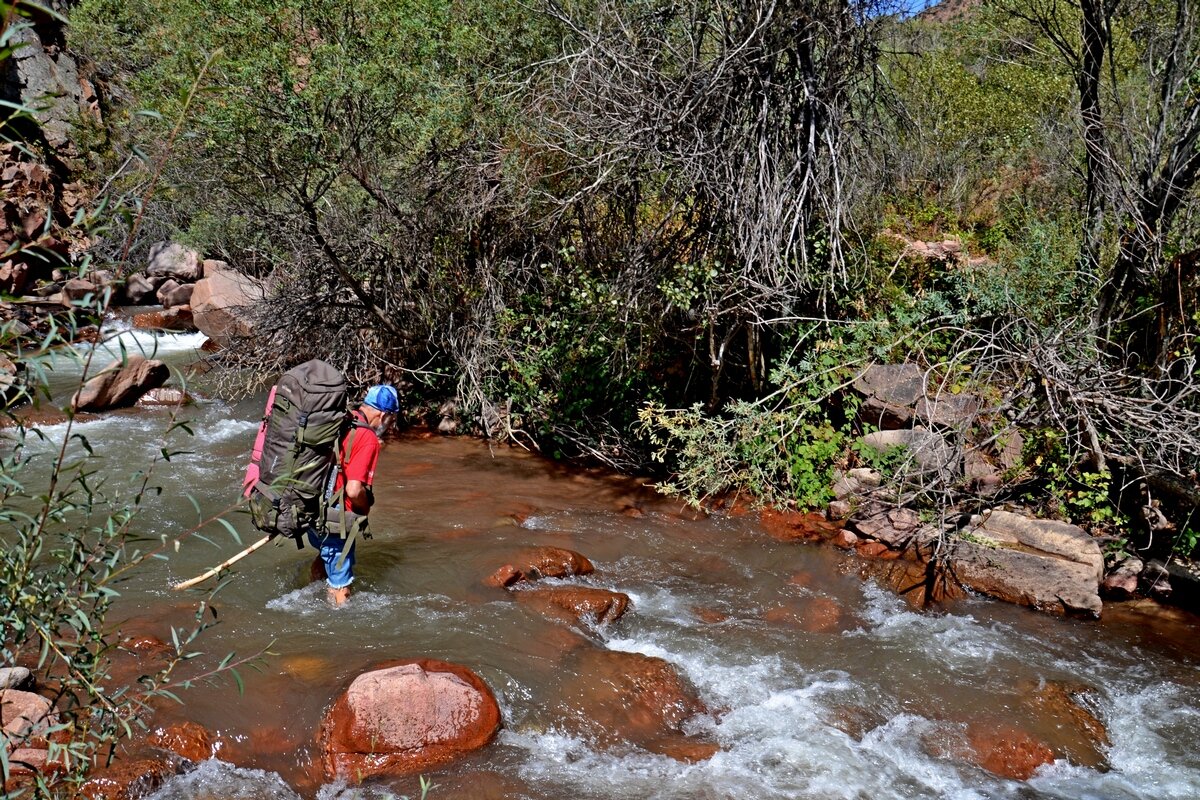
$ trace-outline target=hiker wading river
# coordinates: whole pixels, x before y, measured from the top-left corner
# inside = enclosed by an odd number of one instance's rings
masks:
[[[286,372],[270,392],[243,483],[254,526],[272,538],[282,536],[293,538],[301,549],[305,538],[319,551],[311,571],[313,580],[325,578],[333,605],[344,604],[350,595],[357,537],[370,538],[366,520],[374,500],[372,487],[380,450],[380,439],[392,424],[399,409],[397,389],[389,385],[373,385],[356,411],[347,412],[347,388],[344,376],[329,363],[313,359]]]
[[[354,535],[344,536],[337,525],[341,507],[365,518],[374,502],[373,480],[381,446],[380,439],[392,425],[399,408],[397,391],[390,385],[377,385],[370,388],[363,402],[353,414],[353,422],[339,444],[336,474],[332,495],[333,503],[327,517],[332,524],[324,530],[308,527],[307,540],[319,553],[312,565],[313,580],[324,578],[327,582],[329,598],[334,605],[341,605],[348,599],[353,576],[356,543]]]

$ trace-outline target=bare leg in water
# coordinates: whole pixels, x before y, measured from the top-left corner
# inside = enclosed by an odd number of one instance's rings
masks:
[[[327,595],[330,603],[336,607],[344,604],[348,599],[350,595],[350,586],[338,588],[327,587]],[[318,556],[312,563],[310,570],[310,577],[311,581],[323,581],[327,580],[327,573],[322,559]]]

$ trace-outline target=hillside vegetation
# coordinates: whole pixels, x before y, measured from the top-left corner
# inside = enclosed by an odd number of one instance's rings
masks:
[[[224,361],[264,376],[311,356],[328,357],[364,382],[383,376],[405,384],[414,410],[454,397],[459,415],[485,433],[550,453],[639,470],[663,461],[676,489],[697,500],[742,488],[775,503],[811,506],[828,500],[834,470],[873,459],[852,445],[869,425],[848,385],[871,362],[919,364],[930,396],[970,394],[987,400],[970,436],[985,457],[1006,441],[1023,441],[1021,458],[1005,467],[1000,494],[1141,543],[1158,527],[1157,545],[1187,553],[1195,543],[1200,414],[1196,393],[1197,179],[1200,175],[1200,39],[1191,2],[996,0],[909,19],[877,1],[567,0],[527,4],[510,0],[83,0],[72,13],[68,46],[86,56],[107,108],[89,169],[123,190],[145,181],[158,152],[174,147],[132,246],[175,238],[269,281],[273,294],[254,339],[226,351]],[[973,488],[963,482],[921,502],[971,509]]]

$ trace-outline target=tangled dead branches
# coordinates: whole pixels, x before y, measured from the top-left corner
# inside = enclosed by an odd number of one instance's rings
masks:
[[[987,334],[964,331],[952,363],[969,366],[978,381],[1004,390],[1000,407],[1012,424],[1027,428],[1050,428],[1061,432],[1071,457],[1089,462],[1099,471],[1107,471],[1113,463],[1129,468],[1136,479],[1146,479],[1194,505],[1200,498],[1197,470],[1200,466],[1200,384],[1195,357],[1189,348],[1175,348],[1184,355],[1150,374],[1128,366],[1128,361],[1112,354],[1120,349],[1098,337],[1091,328],[1076,321],[1048,330],[1023,319],[1017,319]]]

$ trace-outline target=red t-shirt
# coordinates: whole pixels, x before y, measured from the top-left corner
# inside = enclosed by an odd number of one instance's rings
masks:
[[[334,495],[343,488],[346,481],[357,480],[368,486],[372,486],[381,445],[375,431],[369,427],[354,426],[343,439],[340,446],[340,451],[342,469],[339,473],[334,486]],[[369,507],[360,507],[351,502],[348,507],[350,511],[362,514],[369,512]],[[360,411],[355,411],[354,415],[357,420],[365,423],[365,418]],[[352,446],[348,452],[347,447],[350,443],[353,436]]]

